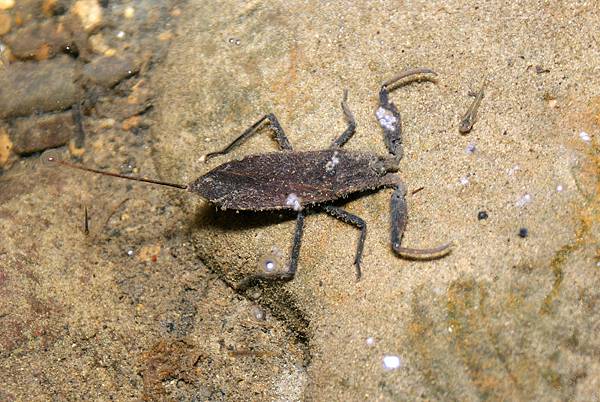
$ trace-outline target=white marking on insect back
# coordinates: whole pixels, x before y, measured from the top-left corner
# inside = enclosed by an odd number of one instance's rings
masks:
[[[291,206],[293,210],[298,211],[302,209],[301,203],[301,199],[294,193],[291,193],[287,196],[286,201],[286,206]]]
[[[375,113],[378,120],[380,124],[384,129],[389,130],[394,130],[397,122],[397,118],[388,110],[380,106]]]
[[[336,151],[334,151],[333,156],[332,154],[331,160],[327,162],[325,166],[326,172],[330,173],[334,171],[336,166],[339,164],[338,152]]]

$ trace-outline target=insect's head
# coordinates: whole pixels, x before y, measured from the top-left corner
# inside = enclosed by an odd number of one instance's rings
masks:
[[[397,172],[399,169],[399,165],[400,157],[396,156],[387,156],[383,157],[377,157],[370,162],[370,168],[380,175],[384,175],[391,172]]]

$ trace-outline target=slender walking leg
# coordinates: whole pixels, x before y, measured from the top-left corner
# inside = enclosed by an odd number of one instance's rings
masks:
[[[261,280],[268,281],[290,281],[294,278],[296,274],[304,227],[304,221],[305,215],[304,211],[299,211],[296,220],[296,224],[293,242],[290,255],[289,263],[286,271],[270,273],[263,273],[255,275],[252,275],[242,280],[237,286],[237,290],[244,290],[252,286]]]
[[[219,155],[224,155],[230,152],[245,142],[258,131],[258,129],[265,121],[269,122],[271,127],[275,134],[275,138],[278,143],[281,150],[285,150],[292,151],[292,146],[285,134],[275,115],[271,113],[262,117],[255,123],[247,129],[231,143],[221,150],[206,154],[204,159],[207,160]]]
[[[342,110],[348,125],[346,129],[332,144],[329,148],[339,148],[343,146],[354,134],[356,129],[356,123],[354,117],[347,104],[348,90],[344,90],[343,99],[341,103]]]
[[[354,263],[356,270],[356,277],[358,281],[362,277],[361,268],[360,264],[362,259],[363,249],[367,231],[367,226],[365,221],[359,217],[348,212],[339,207],[331,206],[324,206],[323,210],[332,216],[358,228],[360,231],[360,236],[358,242]]]

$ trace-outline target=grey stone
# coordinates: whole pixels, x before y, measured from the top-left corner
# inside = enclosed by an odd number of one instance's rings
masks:
[[[42,23],[28,25],[25,27],[17,30],[3,39],[11,50],[12,54],[19,59],[44,58],[51,58],[57,55],[64,48],[71,43],[72,40],[67,29],[65,29],[64,25],[58,24],[53,21],[46,21]]]
[[[55,111],[67,109],[81,97],[81,90],[76,81],[76,63],[65,56],[41,62],[18,62],[10,64],[7,69],[0,69],[0,118],[30,115],[31,113]]]
[[[76,128],[72,118],[71,112],[58,113],[26,118],[19,118],[15,120],[11,133],[12,140],[14,147],[14,151],[19,154],[27,154],[61,146],[67,143],[74,134]]]
[[[121,57],[119,56],[103,56],[95,59],[91,62],[85,65],[83,69],[83,77],[86,81],[100,86],[109,88],[112,87],[124,79],[136,73],[139,69],[139,62],[132,57],[128,56]]]

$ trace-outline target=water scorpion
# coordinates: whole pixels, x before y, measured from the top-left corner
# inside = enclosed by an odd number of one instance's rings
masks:
[[[419,249],[403,247],[401,242],[407,222],[406,188],[397,174],[399,163],[403,155],[400,113],[394,103],[389,100],[390,88],[404,78],[420,74],[437,74],[429,68],[415,68],[406,70],[382,84],[379,93],[379,106],[375,113],[377,119],[384,132],[384,139],[389,155],[381,156],[366,152],[350,151],[342,148],[356,131],[355,119],[347,104],[347,90],[340,105],[347,123],[345,131],[325,150],[295,151],[275,115],[271,113],[262,117],[222,150],[205,155],[205,160],[229,153],[255,134],[263,124],[268,122],[281,151],[249,155],[241,159],[223,163],[189,184],[179,184],[140,177],[134,177],[93,169],[62,160],[53,155],[43,155],[44,161],[90,172],[186,190],[202,197],[223,210],[254,211],[289,210],[296,214],[296,226],[288,266],[284,272],[258,274],[246,279],[239,286],[243,288],[260,280],[274,280],[289,281],[295,277],[303,233],[305,217],[309,211],[322,211],[359,229],[360,233],[354,259],[357,279],[361,278],[361,262],[368,224],[362,219],[332,203],[354,193],[389,188],[393,189],[390,205],[391,225],[391,248],[398,256],[413,259],[431,259],[446,256],[451,249],[451,242],[432,248]]]

